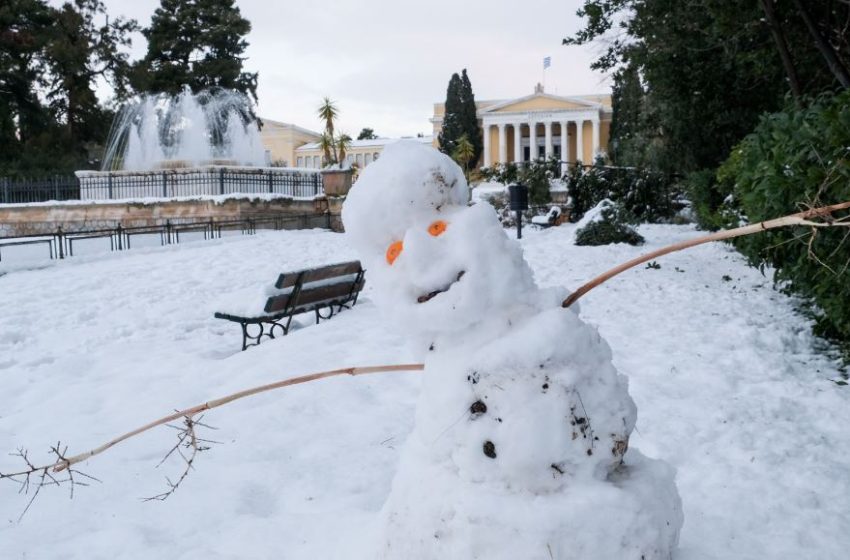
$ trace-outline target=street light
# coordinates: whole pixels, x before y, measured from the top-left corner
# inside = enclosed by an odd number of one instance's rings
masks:
[[[509,196],[509,201],[510,209],[515,212],[517,227],[517,239],[521,239],[522,235],[522,211],[529,209],[528,196],[528,187],[519,183],[515,183],[508,186]]]

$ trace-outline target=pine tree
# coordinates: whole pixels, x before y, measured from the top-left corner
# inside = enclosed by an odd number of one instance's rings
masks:
[[[451,77],[447,89],[442,128],[438,136],[439,145],[441,151],[452,157],[457,147],[457,142],[463,134],[463,129],[461,123],[462,103],[461,94],[462,84],[460,76],[455,72]]]
[[[142,31],[148,41],[148,52],[144,59],[139,62],[134,70],[133,86],[141,92],[179,94],[186,86],[196,93],[202,90],[222,88],[236,90],[246,94],[256,100],[257,73],[248,73],[243,71],[244,52],[248,45],[245,37],[251,30],[251,23],[242,16],[233,0],[161,0],[160,6],[153,15],[150,26]]]
[[[86,142],[102,143],[105,139],[113,115],[101,106],[95,93],[95,81],[102,78],[112,87],[119,99],[126,95],[127,76],[129,71],[128,54],[121,47],[129,47],[131,42],[130,34],[139,29],[135,21],[121,18],[108,19],[104,4],[99,0],[74,0],[53,11],[53,23],[45,51],[47,95],[50,108],[63,125],[65,138],[70,148],[84,153],[83,148]]]
[[[48,30],[51,24],[50,9],[43,0],[7,0],[0,4],[0,167],[6,172],[14,167],[25,151],[25,146],[34,140],[44,128],[49,116],[38,97],[36,91],[44,71],[41,60]]]

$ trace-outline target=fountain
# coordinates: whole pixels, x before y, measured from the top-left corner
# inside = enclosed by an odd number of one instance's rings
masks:
[[[266,164],[264,150],[256,123],[251,117],[249,99],[243,94],[229,90],[205,91],[195,94],[187,89],[182,93],[173,97],[165,94],[147,95],[123,107],[116,117],[108,141],[102,168],[105,171],[126,170],[137,171],[154,169],[192,167],[211,164],[226,164],[258,167]]]
[[[175,96],[164,94],[145,95],[121,108],[112,125],[100,171],[78,171],[81,200],[156,198],[235,194],[282,194],[297,197],[313,197],[321,193],[321,178],[317,173],[291,169],[269,167],[257,122],[253,115],[251,101],[242,93],[223,89],[207,90],[195,93],[187,89]]]

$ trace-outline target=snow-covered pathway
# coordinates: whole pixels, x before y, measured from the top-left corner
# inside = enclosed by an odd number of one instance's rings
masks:
[[[632,444],[675,465],[686,517],[678,559],[729,558],[845,558],[850,542],[850,442],[850,392],[828,380],[838,377],[835,364],[816,352],[808,322],[793,310],[792,300],[772,290],[769,282],[727,247],[715,244],[664,258],[659,269],[635,269],[591,292],[581,302],[583,317],[598,326],[614,351],[615,363],[629,378],[640,416]],[[352,258],[344,236],[320,231],[262,232],[256,236],[65,261],[39,270],[12,272],[0,278],[0,453],[26,446],[41,459],[58,437],[80,452],[169,410],[284,377],[333,367],[411,361],[404,344],[369,301],[368,272],[364,301],[352,311],[241,353],[237,325],[212,319],[212,312],[229,302],[262,301],[264,291],[280,271]],[[154,467],[173,442],[174,433],[166,428],[126,443],[81,467],[104,482],[78,490],[72,502],[62,490],[46,489],[21,522],[16,521],[27,500],[10,484],[0,484],[0,558],[289,558],[348,557],[351,538],[364,530],[387,494],[399,448],[409,430],[418,386],[417,373],[324,381],[269,394],[213,412],[205,420],[220,429],[205,435],[222,443],[203,455],[183,487],[166,502],[142,503],[139,499],[165,490],[164,476],[180,476],[177,461]],[[540,284],[575,287],[605,269],[646,250],[695,235],[688,227],[643,226],[648,246],[574,247],[570,226],[526,234],[523,246]],[[3,456],[0,471],[19,466],[13,457]]]

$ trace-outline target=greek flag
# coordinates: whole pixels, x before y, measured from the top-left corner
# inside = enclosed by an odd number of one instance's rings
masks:
[[[548,69],[551,65],[551,56],[546,56],[548,57],[544,57],[543,61],[543,65],[544,71],[547,67]]]

